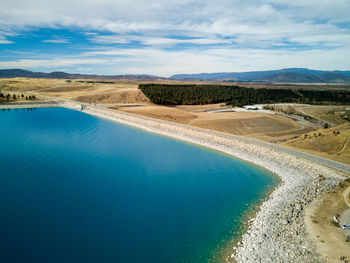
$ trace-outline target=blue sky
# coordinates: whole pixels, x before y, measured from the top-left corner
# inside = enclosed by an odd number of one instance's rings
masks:
[[[168,76],[179,73],[222,72],[276,69],[288,67],[306,67],[314,69],[335,70],[350,70],[350,0],[248,0],[244,1],[230,0],[207,1],[177,0],[148,1],[142,0],[46,0],[0,0],[0,68],[20,68],[43,72],[62,71],[73,73],[112,74],[149,74],[161,76]]]

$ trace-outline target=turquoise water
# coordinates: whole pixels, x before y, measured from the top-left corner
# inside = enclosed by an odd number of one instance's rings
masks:
[[[222,248],[237,235],[241,228],[242,215],[253,204],[259,201],[277,182],[276,178],[264,170],[220,153],[165,137],[159,136],[72,110],[57,108],[0,111],[0,262],[8,263],[103,262],[214,262],[222,257]]]

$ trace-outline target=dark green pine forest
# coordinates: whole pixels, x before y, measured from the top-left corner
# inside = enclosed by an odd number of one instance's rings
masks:
[[[320,104],[350,104],[350,91],[342,90],[331,90],[277,89],[258,88],[258,89],[235,86],[209,85],[183,85],[155,84],[140,84],[139,88],[154,104],[169,105],[195,105],[217,103],[221,103],[232,104],[232,106],[240,106],[255,104],[282,103],[289,103],[293,102],[297,103]]]

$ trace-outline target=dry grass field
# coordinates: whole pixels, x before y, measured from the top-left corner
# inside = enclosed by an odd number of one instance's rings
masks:
[[[305,107],[300,107],[299,106],[298,111],[302,113],[324,121],[327,122],[331,123],[335,125],[341,125],[341,124],[349,122],[350,118],[350,106],[303,106]]]
[[[243,136],[253,137],[257,139],[270,140],[280,139],[293,136],[300,134],[304,131],[304,127],[293,121],[287,118],[264,113],[254,112],[223,112],[221,113],[200,113],[198,119],[194,120],[191,124],[200,127]]]
[[[267,106],[275,111],[302,116],[307,116],[312,118],[334,126],[349,122],[350,120],[350,106],[341,106],[333,105],[329,106],[319,105],[280,105],[276,104],[278,105],[273,105]]]
[[[0,90],[5,91],[3,90],[10,91],[16,91],[25,92],[34,91],[42,89],[49,88],[61,85],[64,85],[69,84],[65,81],[67,80],[57,79],[39,79],[19,78],[12,78],[8,79],[0,79]]]
[[[66,99],[70,99],[83,102],[94,103],[108,104],[125,103],[145,103],[149,101],[142,93],[138,88],[137,84],[117,83],[108,84],[102,83],[104,84],[87,84],[63,86],[52,88],[42,89],[38,92],[42,95],[57,97]]]
[[[322,129],[302,135],[295,139],[282,143],[282,145],[300,149],[323,157],[350,164],[350,123],[346,123],[332,128]]]
[[[155,105],[148,105],[150,106],[146,106],[124,107],[111,107],[111,108],[130,113],[137,114],[145,116],[164,120],[177,122],[178,123],[187,124],[189,123],[196,118],[197,118],[196,115],[189,112],[177,109],[174,107],[170,107]]]
[[[119,107],[118,110],[160,119],[171,121],[203,128],[237,135],[246,136],[269,141],[274,140],[294,137],[312,130],[312,127],[306,127],[288,118],[271,114],[256,112],[205,112],[203,111],[213,108],[217,108],[221,106],[219,103],[215,105],[210,105],[200,106],[196,105],[192,106],[161,106],[155,105],[132,107]]]
[[[148,99],[144,96],[142,92],[138,90],[138,84],[125,82],[126,83],[121,82],[99,83],[91,83],[87,80],[73,80],[51,79],[38,79],[16,78],[14,79],[4,79],[0,80],[0,90],[16,92],[20,91],[25,93],[41,95],[65,99],[69,99],[78,101],[92,103],[113,104],[120,103],[118,104],[131,103],[147,103]]]

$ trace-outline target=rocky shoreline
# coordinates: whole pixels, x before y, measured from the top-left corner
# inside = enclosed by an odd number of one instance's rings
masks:
[[[295,187],[294,197],[288,200],[291,195],[285,194],[284,201],[282,198],[284,185],[274,191],[268,200],[263,203],[260,210],[252,221],[247,233],[243,235],[242,241],[238,247],[234,248],[235,252],[232,256],[237,262],[327,262],[319,253],[316,246],[307,234],[304,222],[304,208],[324,192],[332,189],[338,185],[341,179],[332,177],[324,178],[323,176],[319,176],[308,180]],[[229,258],[228,262],[232,262]]]
[[[232,248],[232,254],[226,262],[326,262],[318,252],[316,246],[307,235],[304,220],[304,208],[325,191],[332,189],[345,179],[343,175],[331,169],[300,157],[296,156],[249,142],[223,136],[211,131],[127,113],[94,106],[85,106],[83,112],[142,129],[154,133],[178,139],[213,149],[250,162],[260,166],[272,172],[281,179],[281,183],[261,205],[257,213],[250,221],[249,228],[236,247]],[[81,109],[80,104],[65,103],[59,106],[77,110]]]
[[[13,109],[32,108],[38,108],[57,107],[65,107],[61,104],[56,102],[52,102],[48,101],[50,102],[38,102],[28,103],[22,104],[24,103],[3,104],[0,104],[0,109]]]
[[[326,262],[318,252],[316,246],[307,235],[304,220],[304,208],[324,192],[334,188],[345,178],[342,174],[310,161],[272,149],[249,143],[223,137],[205,130],[187,126],[111,110],[87,106],[84,112],[143,129],[147,131],[171,137],[217,150],[253,163],[269,170],[278,176],[281,180],[281,184],[275,189],[267,200],[263,202],[255,216],[250,221],[250,225],[247,232],[237,246],[233,248],[231,257],[226,260],[229,262]]]

